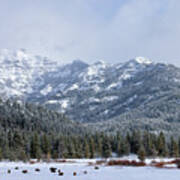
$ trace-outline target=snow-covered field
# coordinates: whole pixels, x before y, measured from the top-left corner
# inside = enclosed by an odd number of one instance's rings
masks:
[[[100,165],[98,170],[96,170],[94,165],[89,165],[87,161],[77,161],[73,163],[38,163],[34,164],[24,163],[20,163],[0,162],[0,180],[55,180],[59,179],[66,180],[70,179],[85,180],[180,180],[180,170],[176,168],[170,169],[159,168],[151,167],[135,167],[113,166],[108,166]],[[52,174],[49,169],[51,167],[55,167],[60,170],[65,174],[59,177],[58,172]],[[24,174],[23,175],[22,170],[28,170],[28,173]],[[40,168],[40,172],[35,171],[36,168]],[[77,172],[77,176],[73,176],[73,172]],[[11,173],[8,173],[8,170],[11,170]],[[16,170],[15,167],[20,168]]]

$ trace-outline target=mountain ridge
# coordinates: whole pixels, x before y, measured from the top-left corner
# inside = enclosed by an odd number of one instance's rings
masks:
[[[110,64],[100,61],[90,65],[80,60],[76,60],[71,63],[62,66],[57,63],[52,63],[51,60],[37,56],[27,56],[25,51],[23,50],[14,55],[6,53],[5,59],[0,54],[0,64],[2,65],[0,71],[0,95],[9,98],[16,98],[28,102],[42,105],[50,109],[63,113],[71,119],[77,122],[81,122],[97,128],[104,129],[109,131],[113,129],[114,131],[122,128],[122,126],[127,130],[131,127],[137,127],[141,129],[147,129],[157,131],[156,125],[160,130],[167,131],[167,129],[179,128],[179,121],[180,114],[179,110],[180,100],[180,68],[173,65],[169,65],[161,63],[155,63],[146,58],[138,57],[130,60],[124,63]]]

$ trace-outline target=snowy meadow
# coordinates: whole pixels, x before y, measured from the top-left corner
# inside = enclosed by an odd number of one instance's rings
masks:
[[[103,163],[97,165],[98,160],[76,160],[58,163],[53,162],[51,163],[33,163],[11,162],[0,162],[0,179],[5,180],[47,180],[55,180],[60,179],[65,180],[70,179],[85,180],[83,179],[90,180],[97,180],[101,179],[106,180],[113,180],[111,179],[117,180],[121,179],[132,180],[150,180],[154,179],[159,180],[179,180],[180,174],[180,169],[177,168],[175,164],[166,164],[162,167],[159,168],[151,166],[152,162],[161,163],[168,163],[172,161],[172,159],[159,159],[151,160],[149,159],[145,161],[146,166],[142,167],[138,167],[117,165],[108,166],[107,164]],[[122,163],[123,162],[128,160],[121,159]],[[53,172],[50,170],[52,169],[56,170]]]

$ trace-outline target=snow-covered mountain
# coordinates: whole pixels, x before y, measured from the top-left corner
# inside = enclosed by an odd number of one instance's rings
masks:
[[[112,122],[112,126],[121,120],[128,119],[150,119],[154,118],[167,119],[178,119],[180,116],[178,109],[180,105],[180,69],[174,66],[156,63],[151,62],[149,59],[141,57],[134,58],[124,63],[111,64],[101,61],[92,64],[88,64],[80,60],[76,60],[69,64],[65,65],[61,65],[45,57],[31,55],[24,50],[13,51],[7,50],[0,50],[0,95],[4,98],[16,98],[33,103],[41,104],[49,108],[59,112],[63,112],[72,119],[81,122],[96,122],[100,123],[105,121]],[[107,128],[113,128],[108,123]],[[99,124],[99,126],[104,127],[104,124]],[[142,124],[146,122],[145,120]]]
[[[97,62],[91,65],[89,65],[79,60],[75,60],[70,64],[63,66],[60,65],[56,62],[48,59],[47,57],[35,56],[28,53],[23,49],[16,51],[11,51],[7,49],[2,49],[4,50],[0,50],[0,94],[6,97],[25,97],[29,94],[33,94],[39,98],[45,96],[50,96],[57,92],[65,94],[72,91],[76,90],[81,91],[92,90],[96,92],[103,91],[107,88],[107,90],[120,87],[123,81],[129,78],[142,69],[151,63],[149,60],[142,58],[137,58],[128,62],[124,64],[118,64],[114,65],[108,64],[102,61]],[[121,76],[117,77],[120,73]],[[113,81],[111,79],[112,77]]]
[[[33,90],[34,85],[41,83],[42,83],[43,79],[41,79],[41,77],[45,72],[49,72],[49,73],[55,70],[57,66],[57,63],[55,62],[50,61],[48,58],[39,56],[34,56],[30,54],[27,53],[26,50],[11,51],[7,49],[4,49],[0,51],[0,94],[4,97],[23,97],[27,94],[31,93],[35,90]]]
[[[118,97],[115,92],[119,91],[126,83],[138,73],[152,67],[154,65],[149,60],[141,57],[139,57],[129,61],[125,63],[115,64],[109,64],[102,61],[97,62],[91,65],[86,64],[81,61],[75,61],[65,66],[59,68],[52,73],[45,73],[43,79],[46,79],[45,83],[40,87],[37,90],[34,94],[30,94],[29,99],[33,102],[39,102],[45,105],[50,108],[55,109],[61,112],[68,112],[72,119],[76,119],[73,114],[74,109],[78,108],[77,112],[81,116],[82,113],[82,117],[78,117],[79,120],[83,121],[84,117],[86,119],[87,112],[78,112],[84,107],[86,111],[94,112],[93,111],[100,103],[105,104],[103,103],[113,102],[118,99]],[[107,113],[107,108],[104,113]]]

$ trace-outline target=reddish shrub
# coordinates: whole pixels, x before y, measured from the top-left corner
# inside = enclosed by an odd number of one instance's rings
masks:
[[[142,162],[138,162],[134,160],[130,162],[130,165],[135,166],[140,166],[138,167],[145,166],[147,165],[145,163],[141,161]]]
[[[98,160],[97,162],[96,160],[96,165],[101,165],[106,163],[108,161],[104,160]]]
[[[55,162],[62,163],[66,163],[68,161],[64,159],[60,159],[62,160],[55,160]]]
[[[120,165],[121,166],[138,166],[136,167],[140,166],[138,167],[142,166],[146,166],[147,165],[143,162],[138,162],[134,160],[133,161],[125,160],[113,160],[109,161],[107,165],[112,166]]]
[[[28,163],[32,164],[36,164],[37,162],[32,160]]]
[[[177,159],[173,161],[177,166],[178,169],[180,169],[180,159]]]
[[[153,165],[158,168],[163,168],[165,164],[166,165],[168,163],[165,162],[157,162],[157,163]]]

